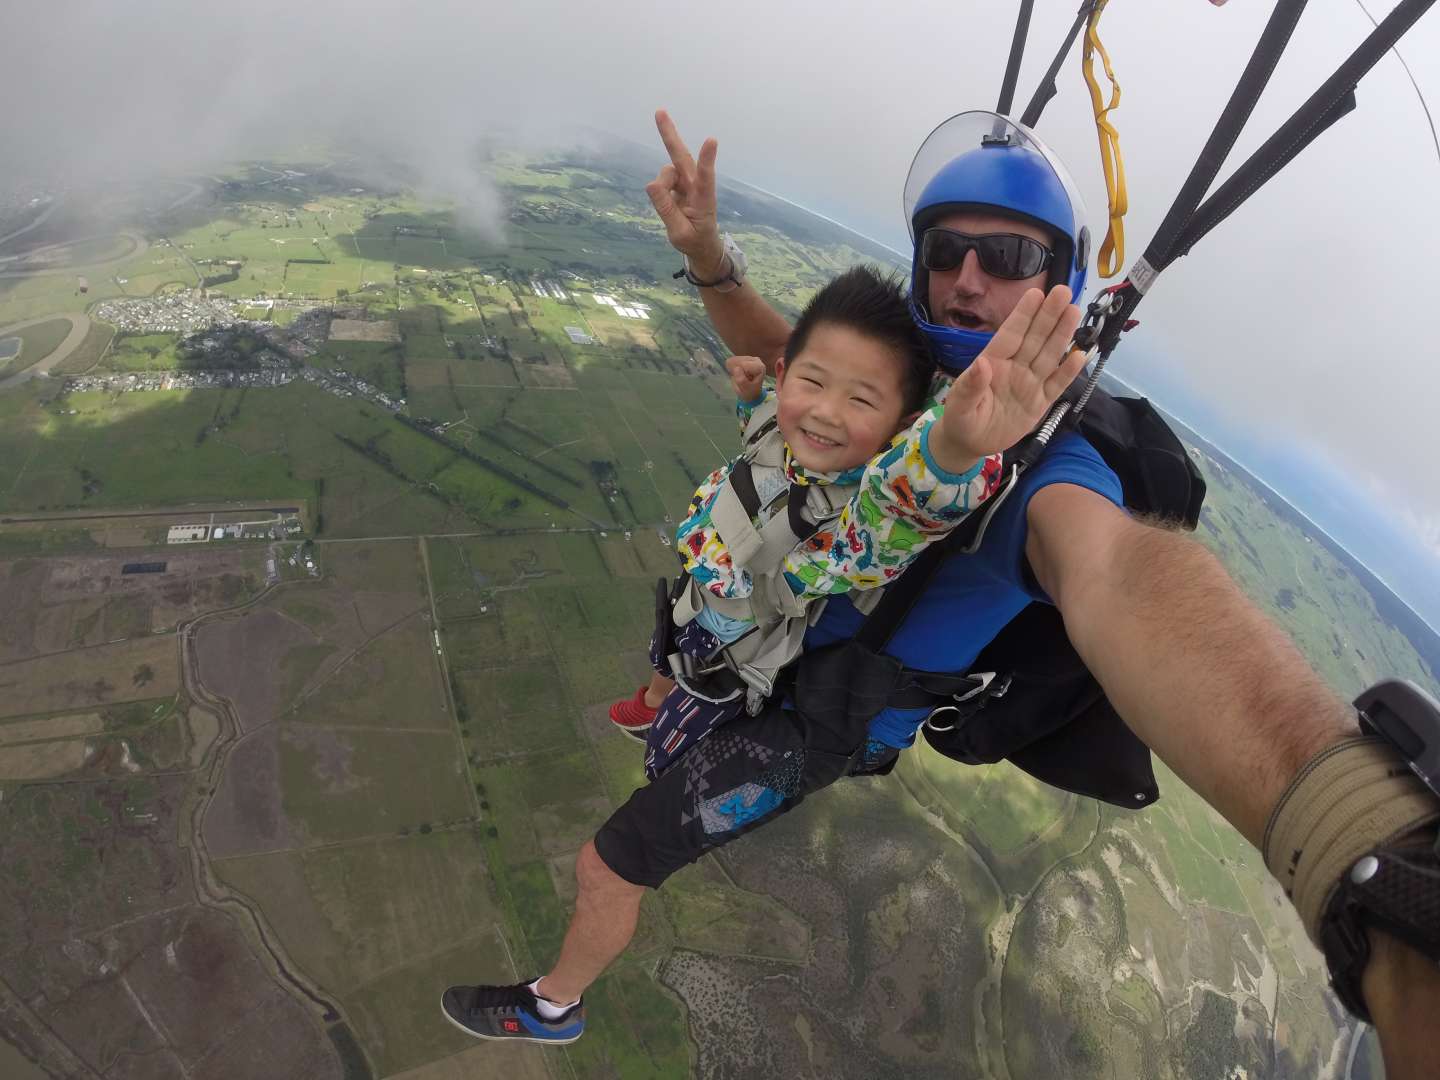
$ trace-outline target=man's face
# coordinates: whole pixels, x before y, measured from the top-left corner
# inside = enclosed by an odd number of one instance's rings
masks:
[[[942,326],[994,333],[1029,288],[1045,288],[1048,270],[1021,281],[999,278],[986,273],[980,266],[977,251],[970,250],[958,268],[947,271],[929,271],[928,303],[932,322]],[[995,214],[967,211],[958,211],[945,216],[933,224],[965,234],[1009,233],[1023,235],[1040,242],[1048,249],[1053,247],[1053,240],[1044,230],[1029,223]]]

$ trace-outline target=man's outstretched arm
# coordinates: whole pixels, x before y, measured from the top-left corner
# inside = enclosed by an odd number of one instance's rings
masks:
[[[728,262],[718,224],[715,178],[716,140],[708,139],[702,144],[698,160],[692,156],[673,122],[664,109],[656,112],[656,125],[671,160],[645,188],[664,226],[671,246],[688,258],[693,273],[703,281],[719,280],[726,275]],[[782,355],[792,327],[747,281],[727,293],[704,287],[697,289],[714,328],[733,354],[760,357],[773,375],[775,360]]]
[[[1172,770],[1228,819],[1253,844],[1260,848],[1268,817],[1298,769],[1319,751],[1355,732],[1355,712],[1318,677],[1282,630],[1253,605],[1209,552],[1185,536],[1139,524],[1102,497],[1077,486],[1058,484],[1042,489],[1029,502],[1027,556],[1041,586],[1058,603],[1069,637],[1126,722]],[[1392,1080],[1433,1075],[1427,1026],[1405,1019],[1440,1014],[1440,970],[1413,950],[1371,930],[1375,950],[1363,979]]]

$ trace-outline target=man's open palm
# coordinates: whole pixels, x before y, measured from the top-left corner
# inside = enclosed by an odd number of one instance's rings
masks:
[[[953,384],[944,402],[944,411],[931,435],[931,449],[943,468],[947,461],[967,465],[984,456],[1006,450],[1031,432],[1084,366],[1084,352],[1068,349],[1080,319],[1079,309],[1070,303],[1071,293],[1067,286],[1057,285],[1046,296],[1038,288],[1027,291],[980,355]]]

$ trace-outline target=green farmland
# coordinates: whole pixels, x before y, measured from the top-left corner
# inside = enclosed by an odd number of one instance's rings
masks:
[[[494,148],[488,163],[504,208],[488,230],[337,153],[313,151],[106,197],[113,230],[98,236],[62,209],[35,240],[34,272],[0,277],[0,328],[32,320],[19,364],[64,338],[67,312],[111,312],[50,375],[0,392],[0,670],[33,672],[35,708],[0,722],[0,840],[15,871],[0,887],[0,975],[27,1009],[0,1010],[0,1073],[16,1058],[54,1075],[309,1076],[338,1080],[796,1075],[838,1077],[1316,1075],[1348,1037],[1325,998],[1319,961],[1253,849],[1161,766],[1162,802],[1136,816],[1048,788],[1005,764],[965,769],[921,747],[886,777],[847,781],[752,836],[697,861],[644,901],[634,946],[587,995],[588,1034],[566,1049],[477,1045],[443,1021],[438,995],[450,981],[511,982],[543,972],[559,950],[575,891],[574,854],[642,781],[642,748],[608,724],[605,709],[647,679],[654,582],[675,572],[674,523],[700,479],[734,453],[739,436],[717,341],[642,191],[656,163],[627,149],[560,156]],[[1342,691],[1387,672],[1431,679],[1422,659],[1320,539],[1275,515],[1243,471],[1196,449],[1212,490],[1200,537]],[[759,289],[792,316],[829,276],[863,259],[895,267],[894,254],[757,191],[725,184],[720,193]],[[232,526],[259,507],[293,506],[303,533],[167,545],[170,526]],[[192,315],[203,303],[243,324],[276,366],[223,368],[203,342],[226,328]],[[1204,1040],[1228,1016],[1233,1039]]]

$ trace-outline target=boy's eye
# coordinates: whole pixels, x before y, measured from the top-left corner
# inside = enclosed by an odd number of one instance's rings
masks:
[[[873,401],[860,397],[852,397],[850,400],[854,403],[873,409],[877,407]]]
[[[804,376],[800,376],[800,380],[814,386],[823,388],[820,382],[812,378]]]

